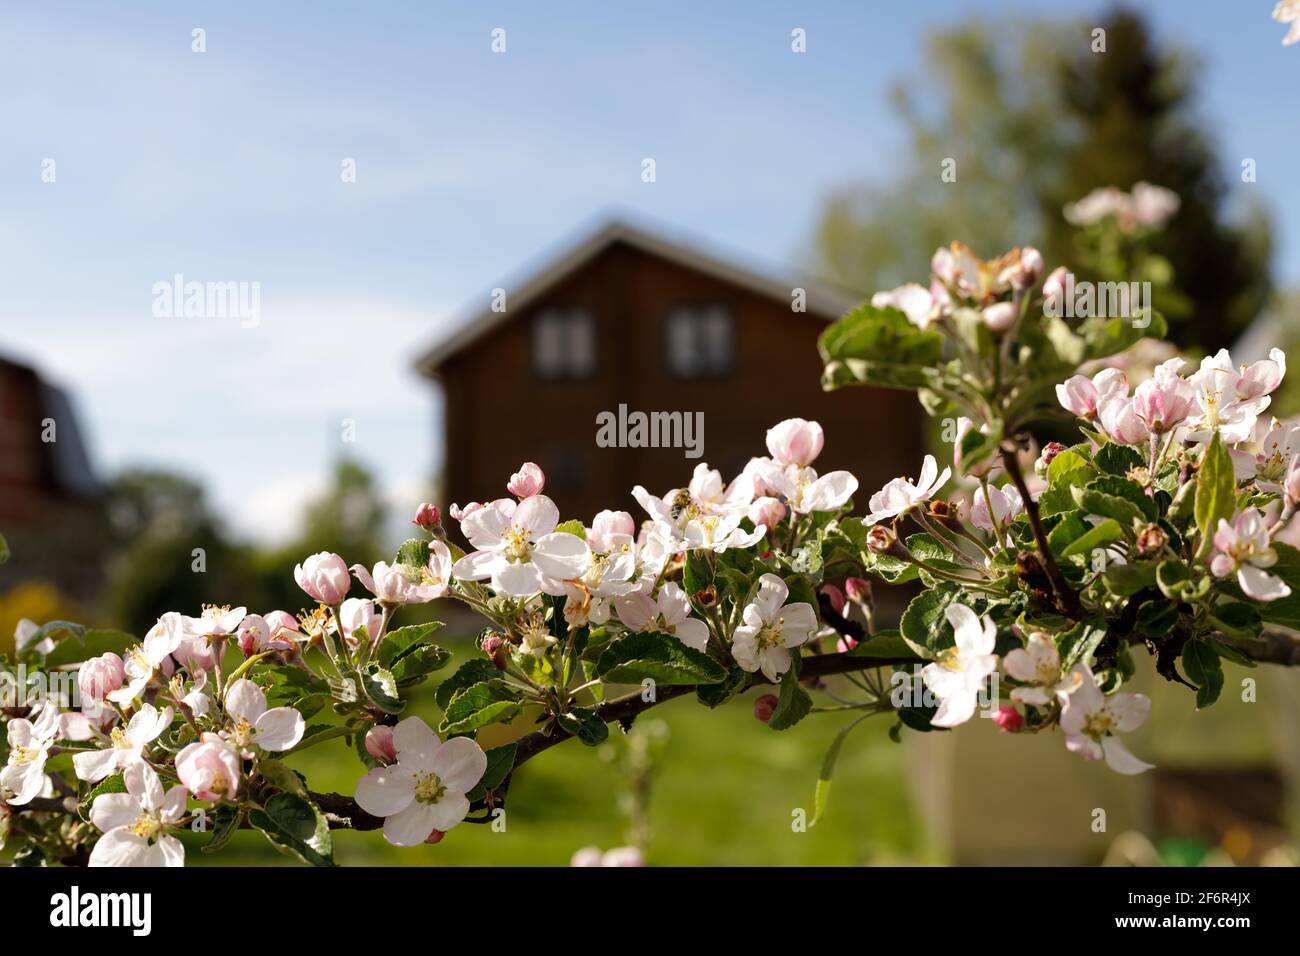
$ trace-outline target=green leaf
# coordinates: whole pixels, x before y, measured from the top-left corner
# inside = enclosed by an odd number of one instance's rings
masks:
[[[475,684],[498,678],[500,673],[491,661],[483,657],[473,657],[461,664],[454,674],[440,683],[435,692],[435,701],[441,710],[445,711],[456,693]]]
[[[1130,563],[1109,565],[1102,576],[1108,589],[1115,595],[1130,596],[1156,584],[1157,564],[1150,561],[1135,561]]]
[[[430,555],[429,549],[430,539],[410,538],[403,542],[396,553],[395,564],[411,568],[424,568],[428,563]]]
[[[444,734],[459,734],[477,729],[492,723],[509,721],[521,712],[522,706],[513,690],[501,680],[495,679],[474,685],[456,694],[445,709],[441,729]]]
[[[1050,530],[1047,535],[1049,547],[1054,554],[1060,556],[1068,546],[1088,533],[1092,527],[1083,518],[1081,512],[1074,510],[1063,513],[1060,520]]]
[[[1075,510],[1076,505],[1073,495],[1073,490],[1084,486],[1097,475],[1097,470],[1090,464],[1083,464],[1059,473],[1054,477],[1049,477],[1049,485],[1039,498],[1040,513],[1045,517],[1058,513]],[[1052,463],[1053,469],[1061,458],[1070,453],[1061,453]]]
[[[1262,617],[1256,606],[1242,602],[1227,602],[1215,605],[1211,610],[1210,620],[1220,631],[1232,637],[1251,639],[1258,638],[1262,629]]]
[[[214,824],[211,837],[207,843],[200,848],[201,852],[208,853],[215,852],[225,846],[239,829],[243,814],[242,809],[228,804],[220,804],[213,811]]]
[[[1098,618],[1079,622],[1058,637],[1058,647],[1061,657],[1063,674],[1079,663],[1091,665],[1092,657],[1098,646],[1105,637],[1107,632],[1103,623]]]
[[[360,674],[362,687],[367,697],[377,706],[386,712],[395,714],[400,712],[404,705],[399,692],[396,679],[392,672],[376,663],[370,663]]]
[[[1001,422],[995,422],[989,425],[987,433],[974,427],[968,429],[962,437],[957,471],[962,474],[969,474],[973,468],[984,463],[996,455],[1003,435],[1003,427]]]
[[[1107,545],[1123,537],[1123,530],[1120,524],[1112,518],[1106,518],[1081,537],[1074,540],[1061,552],[1061,557],[1069,557],[1082,554],[1089,555],[1097,548],[1103,548]]]
[[[1132,502],[1125,498],[1093,489],[1094,482],[1084,488],[1072,487],[1072,497],[1080,509],[1090,515],[1114,520],[1123,528],[1132,528],[1133,524],[1143,522],[1145,517],[1141,510]],[[1108,475],[1107,481],[1121,480]]]
[[[1181,658],[1184,670],[1189,680],[1197,686],[1197,710],[1203,709],[1213,704],[1218,697],[1223,687],[1223,675],[1219,656],[1210,645],[1198,639],[1191,639],[1184,645]]]
[[[586,541],[586,529],[581,520],[576,519],[572,519],[558,524],[554,530],[556,532],[572,534]]]
[[[1076,332],[1084,339],[1086,348],[1082,361],[1090,361],[1107,357],[1125,350],[1144,338],[1163,338],[1167,333],[1167,326],[1164,317],[1150,309],[1140,316],[1107,318],[1099,316],[1090,317],[1080,324]],[[1149,321],[1136,321],[1140,318],[1144,320],[1149,317]]]
[[[575,707],[571,711],[558,715],[556,719],[558,726],[580,740],[586,746],[596,746],[604,742],[608,737],[608,726],[593,709]]]
[[[898,630],[887,628],[861,641],[849,651],[849,656],[876,658],[907,658],[913,656],[914,651]]]
[[[939,375],[935,369],[942,356],[943,338],[939,332],[919,330],[901,311],[891,307],[881,309],[865,304],[851,311],[825,330],[819,338],[819,348],[825,367],[822,382],[824,388],[831,389],[850,384],[866,384],[913,390],[934,385]]]
[[[1198,553],[1201,558],[1208,555],[1212,547],[1212,540],[1220,520],[1232,521],[1235,504],[1236,484],[1231,456],[1217,431],[1206,449],[1197,475],[1194,510],[1196,524],[1202,536]]]
[[[839,730],[824,755],[815,789],[814,802],[814,814],[808,825],[814,827],[824,815],[829,795],[830,785],[838,758],[846,739],[850,733],[867,716],[865,715],[853,720]]]
[[[115,630],[89,629],[79,636],[73,635],[66,637],[55,646],[46,657],[46,667],[55,667],[82,662],[109,652],[121,655],[138,642],[132,635]]]
[[[639,632],[627,635],[612,642],[601,654],[596,664],[595,675],[607,683],[639,683],[647,678],[661,685],[718,684],[727,678],[726,670],[707,655],[688,647],[674,636],[658,632]]]
[[[266,801],[263,808],[250,809],[248,819],[252,826],[262,832],[277,849],[314,866],[335,866],[332,854],[332,841],[326,819],[315,804],[294,793],[277,793]]]
[[[954,603],[960,604],[969,603],[963,592],[954,584],[946,583],[926,590],[911,600],[900,621],[900,635],[916,654],[926,658],[934,658],[941,651],[953,645],[954,641],[951,627],[947,622],[945,615],[946,609]]]
[[[297,795],[304,798],[309,798],[309,793],[304,779],[295,771],[279,760],[268,758],[262,758],[257,765],[257,770],[266,781],[273,787],[278,790]]]
[[[427,643],[431,635],[442,627],[442,623],[436,621],[410,625],[387,632],[378,649],[377,658],[380,664],[386,668],[390,668],[405,656],[413,652],[418,647]]]
[[[692,550],[687,553],[683,568],[683,588],[688,598],[705,589],[713,583],[713,573],[708,561],[700,550]]]
[[[800,685],[797,671],[793,667],[782,676],[778,698],[778,705],[768,723],[770,729],[780,731],[790,728],[799,722],[812,710],[812,699]]]
[[[1126,477],[1131,470],[1145,465],[1141,455],[1136,449],[1112,442],[1106,442],[1094,455],[1094,462],[1101,470],[1115,476]]]
[[[450,652],[437,645],[427,644],[418,647],[412,652],[401,657],[392,669],[393,676],[402,687],[412,683],[421,681],[429,674],[437,671],[446,666],[451,658]]]
[[[485,754],[487,761],[487,767],[481,779],[466,796],[473,803],[485,798],[487,793],[498,788],[512,770],[517,749],[517,741],[505,745],[487,750]]]

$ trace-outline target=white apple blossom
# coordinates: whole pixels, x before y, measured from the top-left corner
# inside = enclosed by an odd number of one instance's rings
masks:
[[[871,305],[876,308],[894,307],[900,311],[907,317],[908,321],[922,330],[926,330],[934,320],[940,316],[947,301],[946,294],[941,301],[937,299],[931,290],[915,283],[907,283],[891,290],[875,292],[871,299]]]
[[[435,830],[447,831],[463,820],[471,805],[465,794],[479,782],[487,768],[487,758],[478,743],[467,737],[456,737],[443,742],[419,717],[408,717],[393,727],[392,742],[396,763],[373,769],[358,782],[355,798],[362,810],[384,819],[384,837],[396,846],[413,846],[424,842]]]
[[[227,687],[225,693],[225,708],[231,719],[231,725],[221,734],[245,757],[254,757],[256,747],[268,751],[278,752],[290,750],[301,740],[305,727],[301,713],[293,707],[284,706],[268,709],[265,694],[257,684],[245,678],[240,678]]]
[[[991,532],[994,528],[994,521],[1000,527],[1005,525],[1007,521],[1015,518],[1024,511],[1024,501],[1019,491],[1012,484],[1000,487],[989,485],[973,491],[970,512],[971,523],[982,530]],[[989,502],[992,502],[992,521],[990,517]]]
[[[660,589],[657,599],[653,599],[646,593],[635,593],[616,599],[614,603],[619,621],[632,631],[659,631],[673,635],[686,645],[700,651],[706,650],[709,636],[707,624],[690,616],[691,610],[689,599],[681,587],[673,582],[668,582]]]
[[[21,653],[28,649],[40,629],[36,623],[26,618],[21,618],[15,628],[14,635],[15,652]],[[55,643],[49,636],[39,640],[31,649],[38,654],[47,654],[55,647]]]
[[[1280,578],[1266,572],[1277,563],[1277,552],[1271,545],[1267,527],[1258,509],[1248,508],[1239,513],[1231,524],[1222,518],[1213,538],[1216,552],[1209,565],[1215,577],[1224,578],[1236,573],[1239,586],[1247,596],[1260,601],[1272,601],[1289,596],[1292,589]]]
[[[937,463],[933,455],[926,455],[916,484],[905,478],[892,479],[879,491],[872,495],[869,504],[871,511],[863,518],[864,524],[875,524],[886,519],[899,516],[932,497],[948,480],[951,475],[951,468],[946,468],[939,474]]]
[[[1239,444],[1230,450],[1234,466],[1235,477],[1239,480],[1254,480],[1261,491],[1281,494],[1286,478],[1289,464],[1300,451],[1300,425],[1280,421],[1275,418],[1265,419],[1261,417],[1257,423],[1251,440]]]
[[[6,765],[0,772],[0,800],[15,806],[26,804],[43,792],[48,782],[45,767],[51,747],[60,734],[60,718],[58,707],[51,702],[45,702],[28,718],[13,718],[7,724],[7,741],[9,750]]]
[[[1277,22],[1290,25],[1289,29],[1282,41],[1283,45],[1292,45],[1300,41],[1300,0],[1279,0],[1272,13],[1272,18]]]
[[[979,694],[987,679],[997,668],[997,656],[993,653],[996,637],[996,627],[988,616],[980,617],[965,605],[950,605],[945,611],[945,616],[954,633],[954,645],[941,652],[937,660],[921,668],[922,680],[940,701],[940,706],[930,722],[936,727],[953,727],[965,722],[974,715]]]
[[[451,572],[456,578],[472,581],[490,579],[494,591],[513,597],[528,597],[540,591],[557,596],[564,594],[562,581],[578,579],[590,569],[591,553],[585,541],[573,534],[554,531],[560,519],[558,510],[549,497],[538,494],[523,499],[508,517],[503,509],[486,507],[472,513],[462,523],[470,542],[477,550],[464,556],[453,565]]]
[[[762,477],[765,484],[784,498],[791,511],[797,514],[804,514],[837,510],[846,504],[858,487],[858,481],[850,472],[842,470],[835,471],[819,476],[815,469],[791,464],[784,467],[772,467],[763,472]]]
[[[1145,695],[1134,693],[1117,693],[1108,698],[1101,691],[1092,672],[1086,665],[1080,664],[1072,671],[1071,690],[1060,695],[1063,706],[1059,724],[1066,735],[1066,748],[1091,760],[1105,759],[1107,765],[1121,774],[1132,775],[1151,769],[1152,765],[1138,759],[1124,745],[1114,733],[1133,731],[1144,723],[1150,711],[1150,700]]]
[[[79,752],[73,755],[74,768],[78,779],[94,783],[144,760],[145,748],[170,727],[173,717],[173,710],[169,705],[160,711],[151,704],[143,704],[126,725],[113,728],[110,734],[110,745],[106,748]]]
[[[185,623],[179,612],[166,612],[155,624],[146,635],[142,643],[131,648],[124,657],[124,669],[127,682],[125,686],[108,694],[108,699],[122,707],[127,707],[142,693],[171,654],[179,648],[185,636]]]
[[[1010,696],[1015,702],[1041,707],[1049,705],[1060,695],[1073,689],[1075,682],[1070,676],[1062,673],[1061,659],[1055,643],[1050,636],[1042,632],[1032,632],[1025,647],[1012,650],[1004,657],[1003,664],[1008,676],[1026,685],[1012,689]]]
[[[391,565],[382,561],[375,564],[372,572],[358,564],[350,568],[360,583],[372,593],[380,604],[391,606],[428,603],[446,594],[452,568],[451,553],[445,542],[435,539],[428,546],[430,554],[426,564],[419,568],[398,564]]]
[[[187,792],[184,786],[176,786],[165,792],[157,773],[145,763],[137,762],[127,767],[123,774],[126,793],[106,793],[96,797],[90,811],[91,822],[103,832],[90,854],[89,865],[96,867],[178,867],[184,865],[184,847],[170,832],[178,828],[186,810]]]
[[[789,595],[788,585],[779,577],[765,572],[759,579],[759,589],[752,602],[745,607],[742,615],[743,625],[736,628],[732,638],[732,655],[741,668],[750,673],[760,670],[768,680],[776,681],[791,667],[792,650],[806,644],[818,628],[816,613],[808,602],[784,603]]]

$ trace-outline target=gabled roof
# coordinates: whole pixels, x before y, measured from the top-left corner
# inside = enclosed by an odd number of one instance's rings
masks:
[[[449,358],[513,317],[525,313],[532,304],[614,244],[621,242],[652,255],[788,305],[793,288],[805,289],[807,312],[828,321],[836,319],[859,302],[852,295],[802,277],[775,278],[710,251],[698,244],[616,219],[611,220],[547,261],[539,268],[509,286],[508,312],[494,312],[489,308],[471,316],[452,333],[433,346],[417,361],[417,368],[426,375],[436,375],[438,368]]]

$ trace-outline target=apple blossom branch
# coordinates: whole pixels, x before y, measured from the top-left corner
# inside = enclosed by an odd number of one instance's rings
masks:
[[[673,685],[658,690],[654,697],[647,699],[640,691],[599,703],[594,710],[605,723],[617,723],[626,727],[641,713],[669,700],[695,693],[698,685]],[[882,658],[860,657],[841,653],[809,656],[803,660],[800,678],[817,678],[850,672],[923,663],[920,657],[896,657]],[[353,798],[337,793],[313,793],[312,797],[324,814],[332,829],[373,830],[383,828],[384,820],[360,809]],[[572,734],[555,726],[549,733],[534,730],[518,740],[511,774],[526,762],[541,753],[571,738]],[[748,686],[772,683],[760,672],[756,672]]]

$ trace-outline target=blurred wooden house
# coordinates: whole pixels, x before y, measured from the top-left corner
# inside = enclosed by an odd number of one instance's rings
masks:
[[[525,460],[537,461],[547,473],[546,489],[566,517],[589,519],[601,508],[623,508],[643,518],[629,491],[638,482],[658,494],[685,485],[698,461],[706,461],[729,481],[753,455],[763,454],[766,428],[794,416],[818,420],[826,430],[826,448],[817,469],[847,468],[860,478],[862,500],[891,477],[917,472],[924,449],[921,408],[910,393],[860,388],[823,393],[816,341],[823,328],[854,304],[852,298],[801,279],[768,276],[687,243],[620,222],[610,222],[515,282],[503,283],[484,307],[419,359],[419,371],[440,383],[444,393],[445,501],[462,503],[502,496],[506,479]],[[621,405],[629,412],[703,412],[703,457],[689,459],[681,448],[599,447],[597,415],[618,413]]]
[[[31,367],[0,356],[0,531],[10,544],[11,560],[0,567],[0,596],[22,581],[40,580],[55,586],[61,593],[79,601],[92,601],[102,584],[109,539],[103,507],[102,488],[93,471],[71,402],[66,392],[48,383]]]

